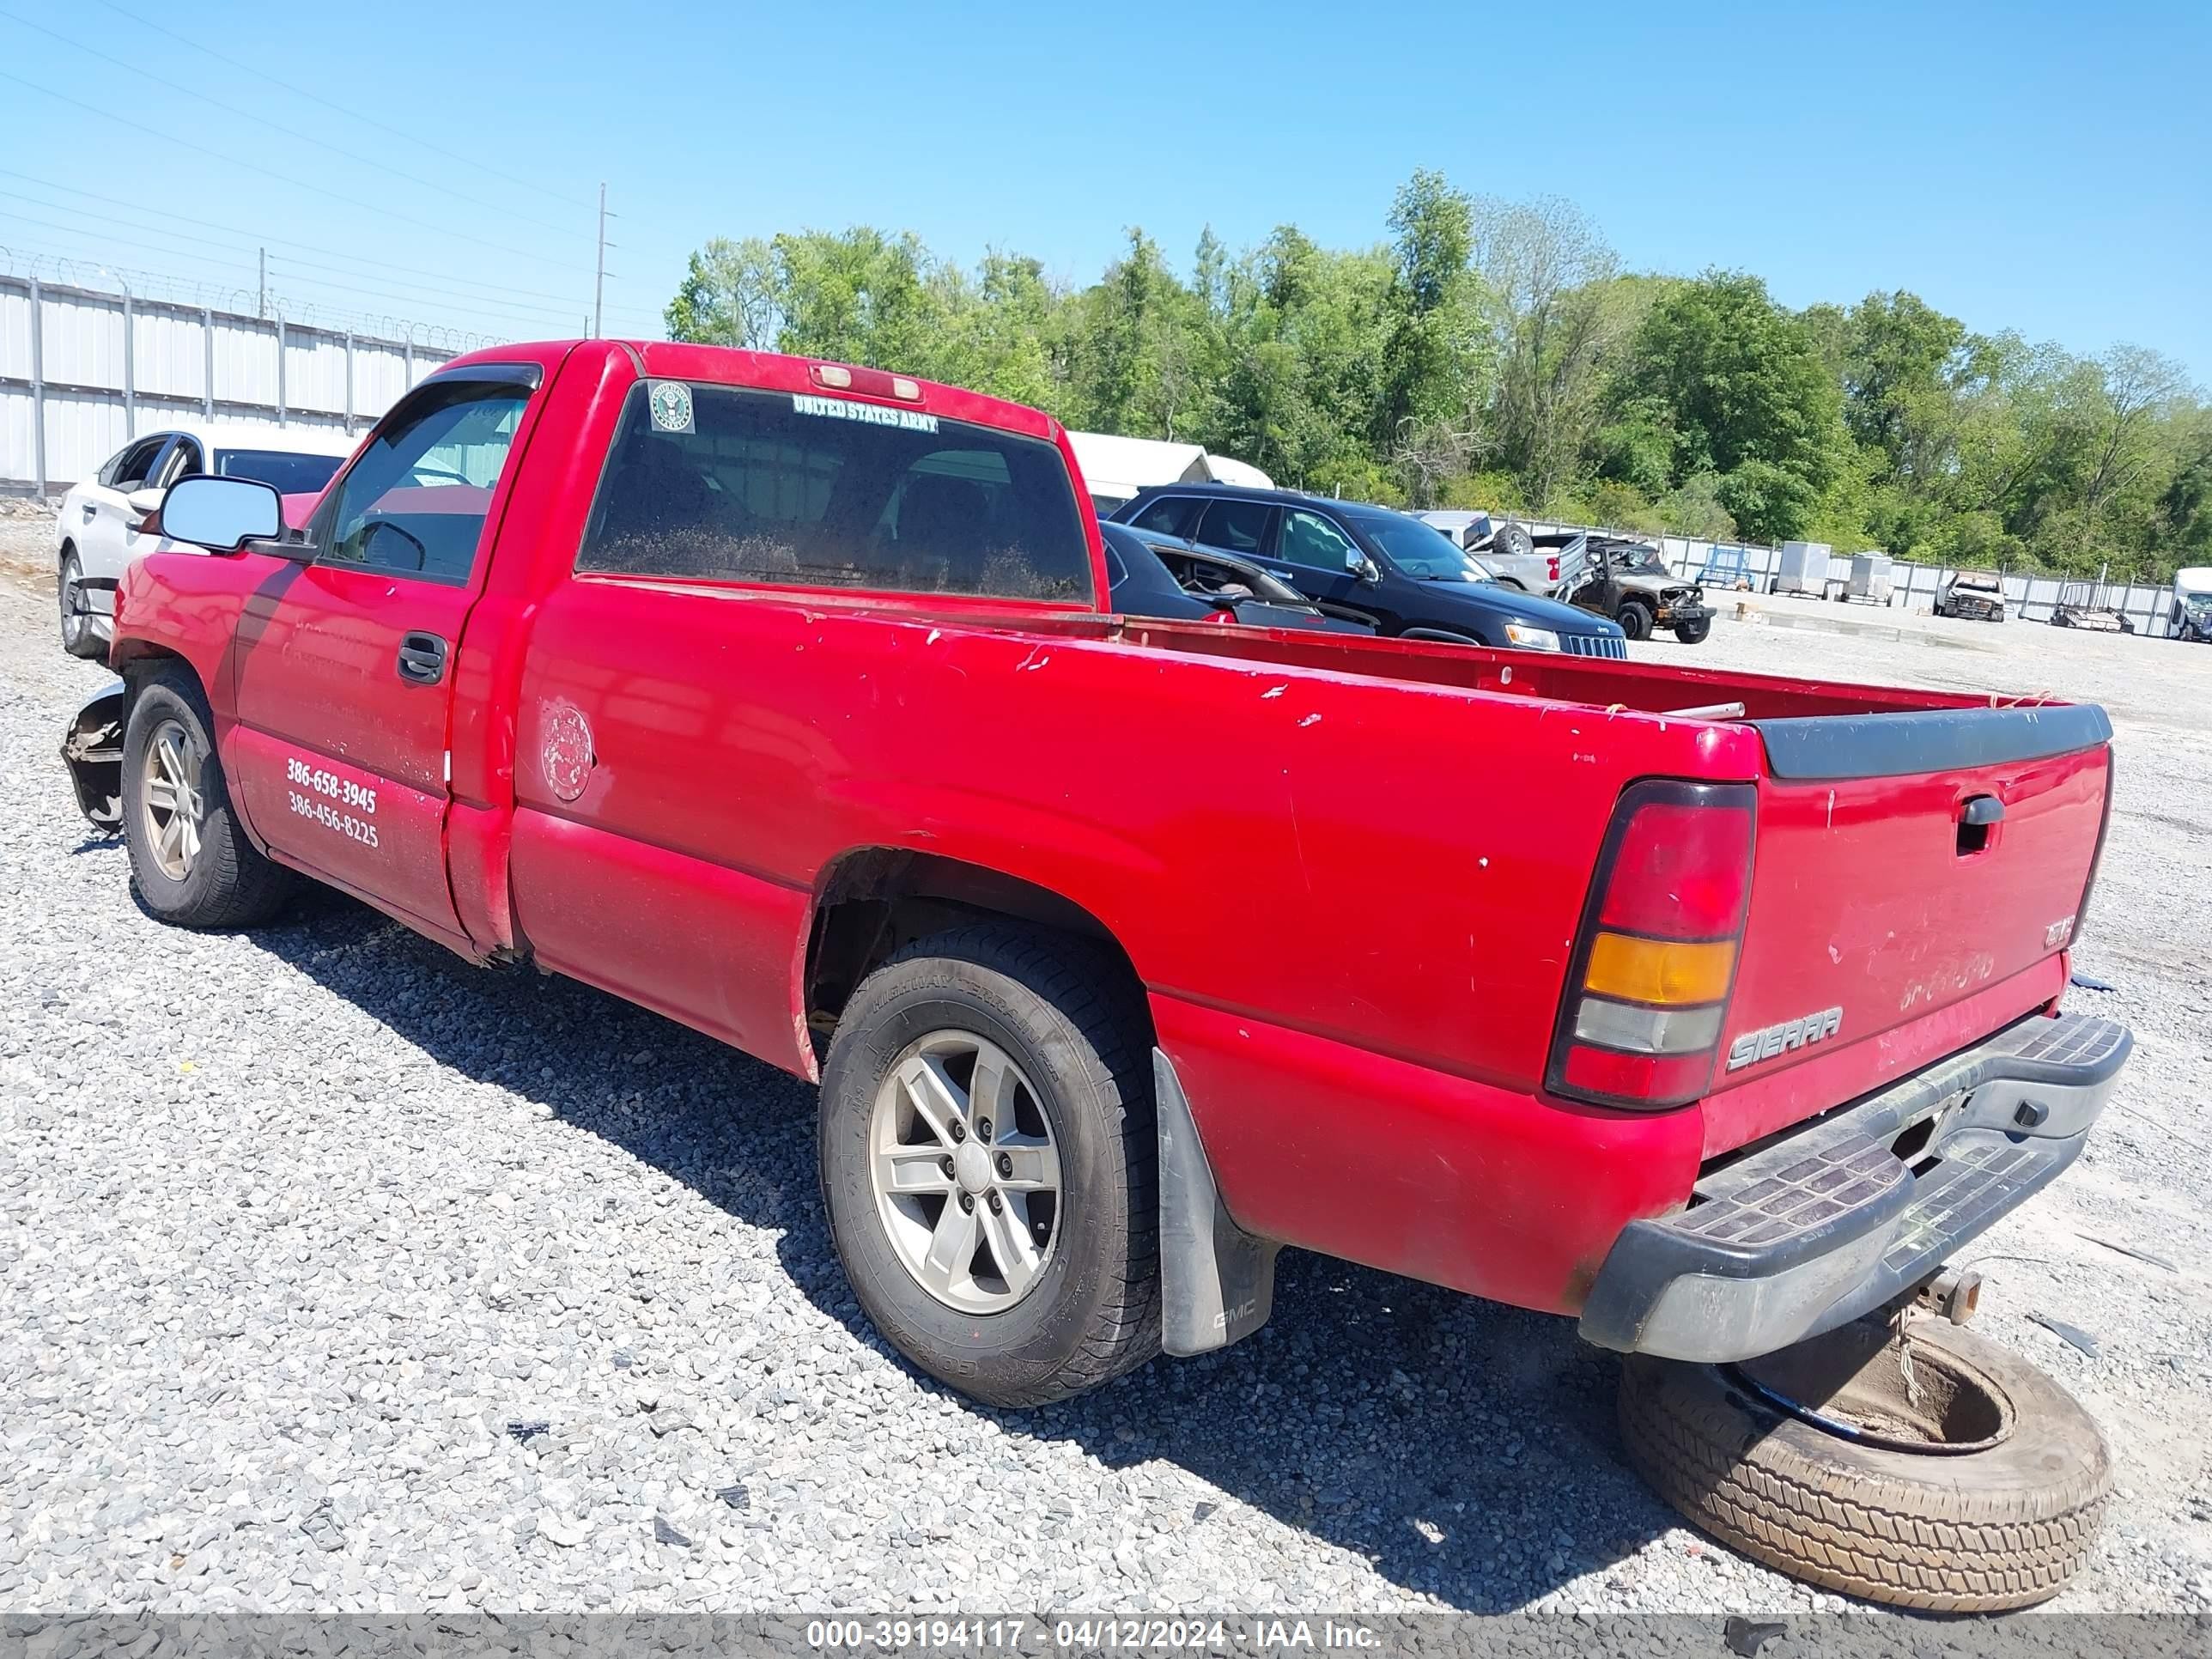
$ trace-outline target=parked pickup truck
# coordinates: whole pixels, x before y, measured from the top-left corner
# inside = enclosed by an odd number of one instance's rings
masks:
[[[878,370],[680,343],[498,346],[444,365],[387,413],[298,528],[265,484],[199,475],[169,489],[160,530],[221,556],[151,553],[123,576],[111,662],[122,678],[76,717],[64,749],[88,811],[121,827],[144,908],[172,924],[228,929],[270,918],[299,876],[344,890],[476,963],[529,963],[605,988],[820,1085],[819,1160],[830,1230],[860,1306],[915,1364],[986,1401],[1029,1406],[1096,1385],[1154,1354],[1218,1348],[1268,1318],[1274,1253],[1286,1243],[1560,1315],[1607,1347],[1701,1361],[1756,1357],[1898,1299],[2075,1158],[2130,1048],[2121,1026],[2059,1011],[2109,808],[2109,726],[2103,712],[1511,650],[1109,615],[1100,536],[1064,431],[1037,411]]]

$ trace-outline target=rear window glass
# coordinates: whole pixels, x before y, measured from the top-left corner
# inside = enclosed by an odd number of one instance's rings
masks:
[[[1215,499],[1209,506],[1194,539],[1237,553],[1258,553],[1266,537],[1273,507],[1267,502],[1231,499]]]
[[[1092,599],[1092,566],[1073,488],[1059,451],[1049,443],[910,410],[835,398],[696,385],[685,389],[655,381],[632,388],[578,557],[579,571],[1072,601]]]
[[[228,449],[216,451],[216,471],[222,476],[240,477],[267,483],[284,495],[319,493],[343,464],[345,457],[264,450]]]
[[[1204,503],[1202,498],[1171,495],[1157,498],[1128,520],[1136,529],[1187,538]]]

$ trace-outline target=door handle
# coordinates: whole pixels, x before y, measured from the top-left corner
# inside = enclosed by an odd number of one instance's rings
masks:
[[[2002,800],[1994,796],[1984,794],[1967,798],[1962,804],[1960,813],[1960,821],[1966,825],[1986,827],[2000,823],[2004,816],[2004,805]]]
[[[86,523],[90,523],[97,515],[97,507],[94,505],[89,503],[81,504],[82,520]]]
[[[415,684],[434,684],[443,679],[448,649],[447,642],[441,637],[428,632],[412,631],[404,634],[398,652],[396,669],[401,678]]]

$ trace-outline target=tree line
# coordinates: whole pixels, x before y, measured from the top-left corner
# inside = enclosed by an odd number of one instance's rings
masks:
[[[1291,225],[1234,254],[1207,230],[1183,272],[1139,229],[1094,284],[1056,283],[1036,258],[993,251],[974,269],[933,256],[915,237],[866,228],[712,241],[697,252],[665,314],[670,337],[799,353],[917,374],[1045,408],[1074,428],[1189,441],[1258,465],[1283,484],[1400,505],[1474,507],[1640,530],[1771,544],[1798,538],[1952,565],[2039,568],[2161,580],[2177,565],[2212,563],[2212,410],[2178,363],[2136,345],[2085,357],[2008,332],[1979,333],[1904,290],[1791,311],[1754,275],[1713,269],[1690,279],[1626,272],[1593,224],[1569,203],[1480,198],[1422,170],[1396,191],[1384,240],[1365,249],[1324,249]]]

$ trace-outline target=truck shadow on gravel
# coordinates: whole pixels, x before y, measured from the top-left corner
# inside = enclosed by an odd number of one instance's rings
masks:
[[[1161,1359],[1097,1393],[1036,1412],[994,1413],[1011,1433],[1072,1441],[1115,1472],[1164,1459],[1273,1518],[1361,1556],[1396,1586],[1456,1608],[1487,1612],[1520,1608],[1589,1574],[1604,1574],[1674,1523],[1622,1462],[1613,1411],[1618,1362],[1578,1341],[1568,1321],[1533,1316],[1325,1258],[1285,1252],[1272,1324],[1237,1347],[1193,1360]],[[781,1231],[780,1257],[791,1281],[815,1306],[902,1366],[916,1390],[959,1398],[892,1355],[848,1294],[820,1214],[814,1159],[814,1089],[660,1017],[563,978],[475,969],[350,900],[318,895],[289,921],[252,936],[257,945],[366,1012],[434,1060],[527,1099],[664,1172],[747,1224]],[[1218,1499],[1198,1498],[1179,1516],[1161,1515],[1155,1483],[1134,1474],[1125,1493],[1202,1559]],[[1647,1569],[1636,1565],[1617,1586],[1589,1581],[1587,1598],[1615,1606]]]

